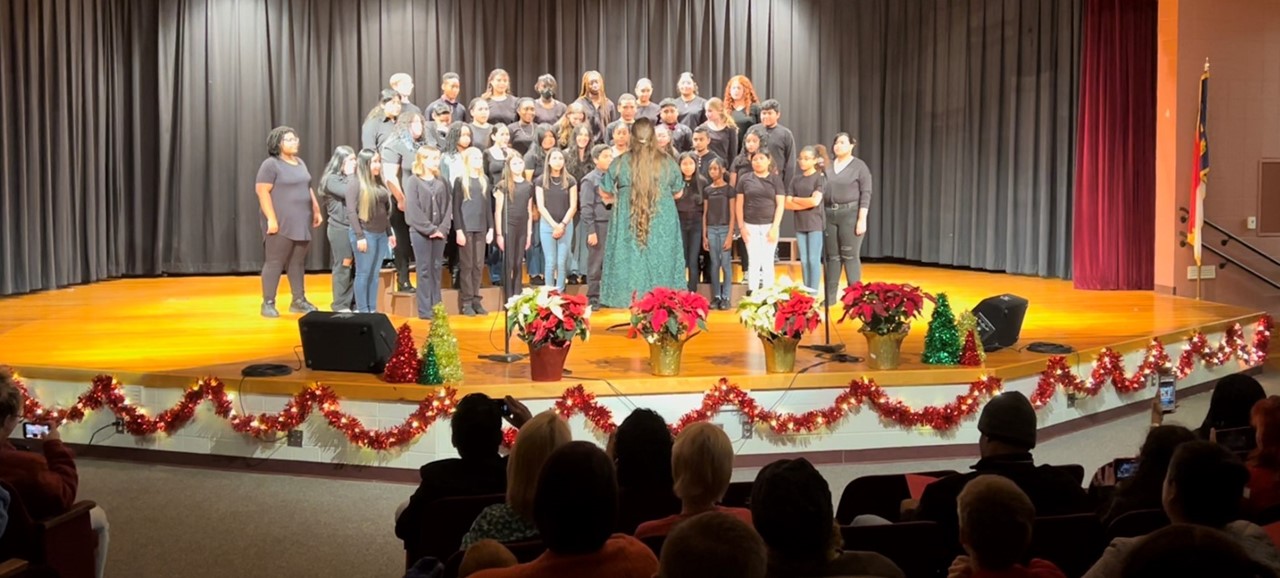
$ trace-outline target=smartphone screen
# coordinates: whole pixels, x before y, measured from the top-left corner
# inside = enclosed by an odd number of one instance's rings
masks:
[[[1214,431],[1214,440],[1219,444],[1233,453],[1240,455],[1245,455],[1252,451],[1256,446],[1256,430],[1252,427],[1242,427]]]
[[[1136,474],[1137,470],[1138,462],[1136,458],[1119,458],[1114,461],[1115,480],[1120,480],[1132,478]]]
[[[23,423],[24,432],[24,438],[29,439],[41,439],[48,435],[50,429],[47,424]]]
[[[1160,400],[1161,411],[1164,413],[1173,413],[1176,408],[1176,377],[1173,375],[1161,375],[1158,389],[1158,393]]]

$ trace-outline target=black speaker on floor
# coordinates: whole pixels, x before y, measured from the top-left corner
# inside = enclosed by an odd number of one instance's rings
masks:
[[[985,351],[994,351],[1011,346],[1019,340],[1021,329],[1029,303],[1025,298],[1010,294],[1004,294],[984,299],[972,310],[976,317],[979,336]]]
[[[387,316],[383,314],[351,313],[339,313],[312,311],[299,319],[299,328],[306,367],[317,370],[382,373],[393,352],[397,336],[396,330]]]

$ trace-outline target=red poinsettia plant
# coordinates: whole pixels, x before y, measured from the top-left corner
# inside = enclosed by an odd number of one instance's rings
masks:
[[[639,297],[634,293],[630,307],[631,318],[628,338],[640,336],[650,343],[663,339],[686,340],[707,329],[706,324],[710,308],[709,301],[703,296],[695,292],[658,287]]]
[[[737,310],[742,324],[752,329],[761,337],[771,341],[780,337],[799,339],[806,333],[814,331],[821,322],[821,311],[819,303],[808,288],[784,278],[772,287],[757,289],[750,295],[740,300]]]
[[[876,282],[870,283],[858,282],[845,288],[841,298],[843,313],[840,322],[852,317],[863,322],[863,330],[885,335],[907,331],[910,325],[910,321],[921,314],[925,300],[933,301],[933,297],[915,286],[908,284]]]
[[[576,337],[585,341],[589,333],[589,318],[592,310],[585,296],[566,294],[554,289],[541,288],[527,288],[520,294],[512,297],[508,302],[508,329],[513,331],[533,349],[547,345],[558,347],[565,347]]]

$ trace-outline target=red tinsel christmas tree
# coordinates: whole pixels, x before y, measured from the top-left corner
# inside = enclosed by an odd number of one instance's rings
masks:
[[[399,328],[396,349],[385,367],[384,380],[390,383],[413,383],[417,381],[421,368],[421,362],[413,339],[411,327],[406,323]]]
[[[984,363],[978,349],[978,343],[974,330],[970,330],[966,332],[961,354],[960,359],[960,364],[966,366],[980,366]]]

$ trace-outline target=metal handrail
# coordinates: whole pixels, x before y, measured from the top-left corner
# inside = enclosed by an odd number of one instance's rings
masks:
[[[1243,271],[1251,275],[1274,288],[1280,291],[1280,284],[1223,252],[1211,245],[1202,245],[1203,248],[1223,259],[1225,261],[1217,266],[1221,269],[1226,267],[1228,263],[1234,265]],[[1184,236],[1179,245],[1185,248],[1188,244]]]
[[[1232,241],[1236,242],[1255,254],[1262,257],[1275,266],[1280,267],[1280,261],[1217,224],[1205,218],[1203,224],[1217,231],[1228,238],[1220,241],[1220,244],[1225,247]],[[1185,208],[1179,207],[1182,222],[1186,223],[1189,218],[1189,211]]]

